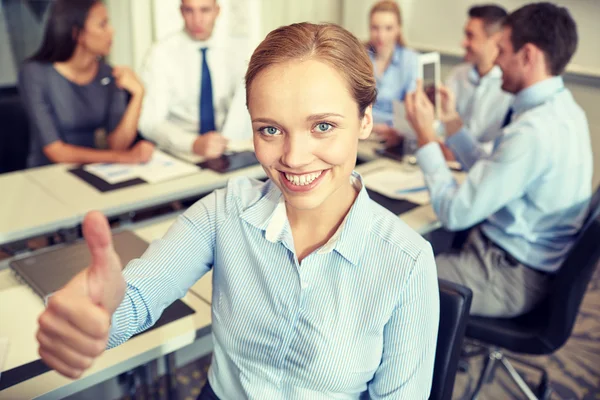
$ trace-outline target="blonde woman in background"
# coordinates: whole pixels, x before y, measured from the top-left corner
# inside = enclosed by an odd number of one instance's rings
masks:
[[[373,5],[370,11],[370,38],[368,44],[368,52],[373,65],[377,86],[377,100],[373,107],[374,127],[373,131],[390,146],[397,142],[399,133],[393,127],[393,100],[403,101],[406,94],[414,90],[418,73],[418,57],[417,53],[407,48],[402,29],[402,15],[398,4],[392,0],[382,0]]]

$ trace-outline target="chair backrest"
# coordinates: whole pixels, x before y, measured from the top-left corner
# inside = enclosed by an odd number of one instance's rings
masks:
[[[23,106],[18,91],[16,87],[0,88],[0,173],[10,172],[27,168],[26,167],[29,150],[29,122],[26,111]]]
[[[570,337],[582,301],[589,283],[600,260],[600,188],[598,188],[591,200],[586,221],[580,232],[576,241],[553,281],[550,294],[541,311],[545,313],[548,323],[542,334],[542,339],[552,352],[561,347]]]
[[[472,297],[471,290],[461,285],[443,280],[439,280],[440,302],[440,317],[432,388],[429,400],[451,400],[455,378],[470,310]]]

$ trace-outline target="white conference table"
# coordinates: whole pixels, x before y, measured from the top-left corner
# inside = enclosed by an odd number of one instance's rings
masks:
[[[221,174],[205,169],[193,174],[156,184],[143,184],[103,193],[96,189],[68,171],[73,165],[58,164],[0,175],[0,189],[4,195],[0,199],[0,245],[17,241],[76,227],[81,222],[88,211],[98,210],[111,217],[207,193],[224,186],[231,177],[248,176],[259,179],[267,177],[260,164],[225,174]]]
[[[28,178],[25,172],[20,171],[0,175],[0,215],[0,244],[14,242],[41,234],[58,231],[58,229],[75,227],[81,219],[63,201],[44,188]]]
[[[224,174],[220,174],[208,169],[202,169],[196,173],[171,180],[153,184],[146,183],[103,193],[68,171],[73,165],[58,164],[23,172],[27,177],[58,199],[81,219],[91,210],[97,210],[110,217],[203,194],[224,186],[229,179],[238,176],[247,176],[259,179],[266,176],[264,171],[260,165],[250,167]]]

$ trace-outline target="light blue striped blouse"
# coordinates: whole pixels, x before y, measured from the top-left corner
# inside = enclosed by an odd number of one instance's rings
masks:
[[[255,398],[260,399],[355,399],[368,388],[372,399],[427,399],[431,388],[439,315],[439,297],[435,264],[430,245],[395,216],[370,199],[357,174],[361,190],[342,226],[327,244],[298,263],[281,192],[272,182],[263,183],[245,178],[230,181],[226,189],[218,190],[199,201],[178,218],[163,239],[153,242],[141,259],[132,261],[124,271],[128,286],[124,301],[114,314],[109,347],[115,346],[154,324],[168,305],[185,294],[192,285],[214,265],[212,311],[214,353],[208,381],[221,399]]]

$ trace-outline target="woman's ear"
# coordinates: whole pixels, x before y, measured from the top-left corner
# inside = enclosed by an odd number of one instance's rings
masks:
[[[361,124],[359,136],[359,139],[367,139],[371,133],[373,126],[372,104],[365,109],[364,115],[361,120]]]
[[[73,27],[72,30],[72,38],[75,43],[79,43],[81,34],[80,36],[81,29],[77,27]]]

